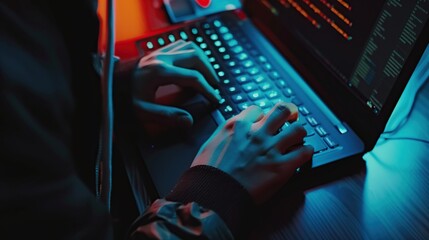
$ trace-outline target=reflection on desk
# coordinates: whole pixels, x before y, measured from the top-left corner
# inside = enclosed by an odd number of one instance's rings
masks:
[[[340,170],[344,172],[336,179],[308,188],[302,191],[283,191],[278,197],[268,204],[263,213],[257,215],[255,230],[252,234],[252,239],[429,239],[429,113],[426,108],[429,104],[429,83],[426,79],[416,98],[411,114],[401,114],[407,116],[407,120],[393,135],[389,134],[390,139],[380,139],[375,148],[364,156],[366,164],[360,165],[332,167],[311,178],[321,180],[329,173]],[[428,70],[427,63],[424,68]]]

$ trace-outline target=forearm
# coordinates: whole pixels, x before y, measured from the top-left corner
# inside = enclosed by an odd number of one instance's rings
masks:
[[[178,238],[189,239],[191,236],[203,239],[230,239],[234,237],[239,239],[244,237],[244,232],[249,216],[253,209],[253,203],[249,194],[237,181],[227,174],[215,168],[208,166],[196,166],[186,171],[168,197],[164,200],[159,200],[152,205],[147,211],[133,226],[132,235],[135,239],[145,236],[161,236],[170,232]]]

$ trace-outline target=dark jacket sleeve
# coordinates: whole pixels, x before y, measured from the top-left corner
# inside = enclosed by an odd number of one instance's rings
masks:
[[[133,239],[145,239],[145,237],[156,239],[161,239],[160,236],[170,236],[166,239],[230,239],[233,237],[239,239],[247,238],[244,230],[247,225],[250,214],[253,210],[254,204],[247,190],[232,177],[218,169],[208,166],[201,165],[193,167],[186,171],[172,191],[165,199],[156,201],[139,220],[137,220],[132,228],[132,235]]]
[[[71,71],[67,47],[55,21],[47,1],[36,1],[6,0],[0,2],[0,147],[0,239],[110,239],[112,235],[110,219],[104,206],[97,201],[91,192],[78,176],[74,167],[74,155],[71,147],[73,140],[72,118],[75,110],[74,99],[71,89]]]

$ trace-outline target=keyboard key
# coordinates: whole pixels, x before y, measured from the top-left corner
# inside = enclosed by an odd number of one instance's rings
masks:
[[[242,63],[243,67],[248,68],[255,66],[254,65],[253,61],[251,60],[247,60]]]
[[[268,91],[268,90],[272,89],[272,87],[271,83],[267,82],[260,84],[260,88],[264,91]]]
[[[232,96],[231,99],[234,103],[240,103],[246,101],[246,96],[243,94],[236,94]]]
[[[218,28],[222,26],[222,23],[218,20],[214,20],[213,23],[214,26]]]
[[[173,34],[169,34],[168,37],[168,38],[171,43],[176,41],[176,39],[174,35]]]
[[[225,79],[221,81],[223,84],[224,85],[228,85],[232,82],[228,79]]]
[[[271,64],[269,63],[264,63],[262,66],[264,70],[268,72],[272,70],[273,68]]]
[[[311,136],[315,134],[315,132],[313,128],[314,127],[309,126],[311,125],[306,124],[305,126],[304,124],[304,127],[307,132],[307,136]]]
[[[240,75],[244,72],[239,68],[235,68],[231,70],[232,74],[235,75]]]
[[[179,34],[181,38],[181,39],[185,40],[185,41],[189,39],[188,35],[185,33],[187,32],[181,31]]]
[[[293,92],[291,88],[287,87],[283,89],[283,92],[286,97],[291,97],[293,94]]]
[[[242,84],[246,83],[250,81],[250,78],[246,75],[240,75],[242,76],[238,76],[236,79],[238,83],[239,82],[241,84]]]
[[[237,88],[235,87],[230,87],[226,90],[230,93],[234,93],[238,92]]]
[[[263,109],[271,108],[273,106],[271,102],[267,99],[260,99],[262,100],[258,100],[254,102],[255,104]]]
[[[258,86],[254,83],[248,83],[242,86],[245,92],[251,92],[258,89]]]
[[[165,45],[165,41],[161,36],[160,38],[159,36],[158,41],[159,46],[164,46]]]
[[[261,56],[258,57],[258,61],[261,63],[266,63],[267,61],[266,57],[261,55]]]
[[[248,94],[249,98],[252,100],[257,100],[263,98],[263,95],[261,91],[254,91],[256,92],[252,92]]]
[[[267,80],[265,78],[263,75],[257,75],[253,77],[254,81],[257,83],[261,83]]]
[[[245,53],[241,53],[236,56],[238,60],[243,61],[247,59],[248,59],[248,55]]]
[[[338,146],[338,144],[329,137],[325,137],[323,138],[325,142],[330,148],[334,148]]]
[[[305,106],[302,106],[298,107],[299,112],[304,116],[309,115],[307,114],[311,114],[310,113],[306,107]]]
[[[195,41],[199,43],[201,43],[205,40],[200,36],[199,36],[195,38]]]
[[[153,50],[154,46],[152,42],[150,41],[149,40],[146,44],[147,49],[151,50],[152,48]]]
[[[223,55],[223,59],[226,60],[230,60],[231,58],[232,57],[228,54],[224,54],[226,55]]]
[[[278,91],[276,90],[272,90],[268,92],[267,91],[266,96],[270,99],[278,98],[280,95]]]
[[[230,61],[226,64],[230,67],[234,67],[238,64],[234,61]]]
[[[210,39],[213,41],[215,41],[219,39],[218,35],[214,33],[215,34],[210,35]]]
[[[234,37],[231,33],[226,32],[228,33],[226,33],[221,37],[226,41],[227,41],[235,38]],[[218,32],[223,33],[221,31]]]
[[[202,26],[203,29],[210,29],[211,27],[209,23],[203,23]]]
[[[227,44],[229,47],[233,47],[237,45],[238,45],[238,44],[237,40],[233,39],[229,41],[228,40]]]
[[[306,118],[310,125],[314,127],[318,125],[319,124],[317,120],[313,117],[311,116],[307,116]]]
[[[245,50],[240,46],[236,46],[235,48],[234,46],[231,50],[233,53],[238,54],[243,52]]]
[[[248,74],[253,75],[255,75],[259,73],[259,71],[260,73],[259,68],[253,67],[254,68],[250,68],[247,70]]]
[[[247,102],[239,104],[238,103],[238,108],[241,112],[242,111],[249,107],[251,104]]]
[[[298,97],[294,97],[292,100],[292,104],[293,103],[298,106],[299,106],[303,103],[301,101]]]
[[[317,126],[315,129],[319,136],[323,137],[327,135],[328,134],[325,129],[321,126]]]
[[[314,153],[317,153],[326,150],[327,148],[326,144],[316,135],[312,135],[314,136],[307,137],[304,139],[305,141],[304,145],[309,145],[313,146],[314,150]]]
[[[286,87],[288,86],[286,82],[282,79],[277,79],[279,80],[275,81],[277,86],[281,89]]]
[[[219,28],[219,33],[224,34],[228,34],[229,33],[229,29],[227,27],[223,26]],[[224,39],[226,40],[228,39],[225,39],[225,36]]]
[[[276,80],[280,78],[280,74],[276,71],[270,71],[272,72],[268,73],[271,79]]]
[[[198,34],[199,31],[198,30],[196,27],[193,27],[191,30],[192,34],[194,35]]]

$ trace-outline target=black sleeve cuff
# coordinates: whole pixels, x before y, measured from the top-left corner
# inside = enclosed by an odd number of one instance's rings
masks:
[[[235,237],[239,239],[243,237],[244,229],[249,219],[250,213],[254,209],[254,204],[250,195],[244,187],[232,177],[226,173],[214,167],[204,165],[200,165],[191,168],[184,173],[177,184],[172,191],[166,198],[168,201],[176,201],[184,203],[195,202],[214,211],[221,216]]]

